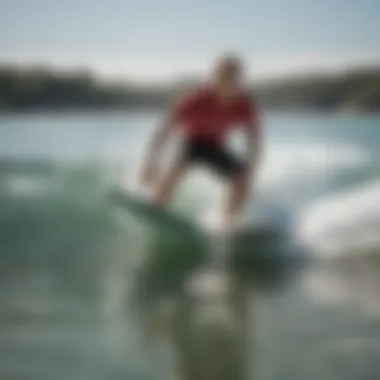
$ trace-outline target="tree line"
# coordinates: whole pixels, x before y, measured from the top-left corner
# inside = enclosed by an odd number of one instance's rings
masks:
[[[130,81],[102,80],[89,71],[85,70],[60,71],[42,67],[20,68],[2,65],[0,69],[0,111],[49,110],[96,109],[132,109],[162,107],[170,102],[176,94],[192,84],[197,79],[186,79],[164,85],[142,85]],[[347,110],[376,112],[380,110],[380,66],[348,70],[339,73],[326,75],[312,74],[297,76],[280,80],[265,81],[252,84],[251,89],[265,107],[273,109],[332,111]]]

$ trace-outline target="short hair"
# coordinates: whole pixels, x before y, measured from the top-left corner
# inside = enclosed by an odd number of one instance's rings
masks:
[[[230,73],[234,74],[239,72],[242,71],[244,65],[242,60],[237,54],[231,53],[226,53],[222,55],[216,60],[216,62],[214,68],[215,73],[219,74]]]

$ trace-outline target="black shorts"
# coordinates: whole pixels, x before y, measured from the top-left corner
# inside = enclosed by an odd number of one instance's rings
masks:
[[[219,145],[207,140],[194,139],[192,140],[184,140],[182,153],[185,160],[190,163],[203,164],[209,167],[219,175],[226,178],[230,178],[243,173],[246,169],[245,163],[226,147]]]

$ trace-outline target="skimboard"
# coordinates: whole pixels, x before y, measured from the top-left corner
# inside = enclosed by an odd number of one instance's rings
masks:
[[[126,210],[145,222],[155,227],[176,233],[192,234],[203,235],[202,231],[196,224],[167,207],[154,204],[148,197],[144,197],[133,191],[123,188],[117,187],[112,189],[109,193],[110,198],[113,204]]]

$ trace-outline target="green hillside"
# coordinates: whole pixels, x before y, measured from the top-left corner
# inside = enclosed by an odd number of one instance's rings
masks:
[[[87,70],[62,72],[44,68],[18,68],[11,66],[0,66],[0,110],[24,111],[32,110],[135,109],[142,108],[161,107],[168,103],[179,90],[193,81],[187,80],[159,86],[155,85],[143,85],[128,81],[103,81]],[[342,111],[375,112],[380,111],[380,67],[355,69],[337,74],[321,75],[296,76],[280,80],[275,80],[252,84],[252,90],[256,95],[263,106],[270,109],[289,110],[312,110],[328,112]]]

